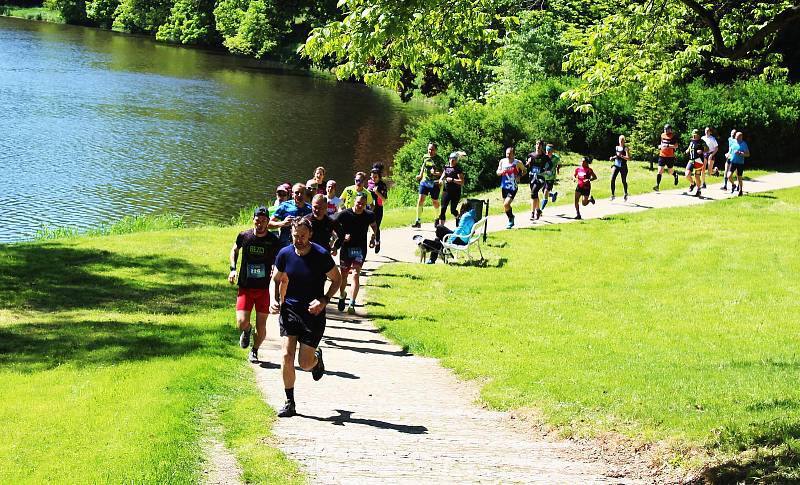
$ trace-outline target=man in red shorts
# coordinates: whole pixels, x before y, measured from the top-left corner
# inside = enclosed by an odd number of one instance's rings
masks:
[[[236,318],[238,327],[241,331],[240,338],[240,346],[245,349],[249,346],[252,327],[249,319],[254,306],[256,311],[256,333],[252,349],[248,358],[250,362],[258,362],[258,350],[266,335],[266,322],[269,311],[269,285],[272,268],[277,253],[280,248],[280,242],[277,236],[268,231],[269,212],[264,206],[257,208],[254,212],[253,222],[254,228],[241,232],[238,236],[231,250],[230,257],[230,272],[228,278],[229,283],[233,284],[237,277],[236,265],[240,250],[242,254],[242,262],[238,275],[238,293],[236,307]]]

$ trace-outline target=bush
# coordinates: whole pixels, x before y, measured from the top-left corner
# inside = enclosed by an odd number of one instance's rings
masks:
[[[170,11],[170,15],[165,24],[161,25],[156,34],[157,40],[183,44],[198,45],[211,45],[219,43],[220,38],[215,28],[215,21],[213,13],[214,7],[214,0],[177,0]]]

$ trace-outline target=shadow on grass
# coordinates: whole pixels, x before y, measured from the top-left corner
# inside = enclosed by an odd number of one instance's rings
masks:
[[[66,321],[57,323],[26,323],[0,327],[0,367],[10,367],[17,372],[36,372],[51,369],[67,363],[81,367],[100,366],[129,361],[141,361],[161,357],[176,358],[196,353],[207,355],[231,356],[230,335],[223,326],[199,329],[192,325],[171,325],[147,323],[130,323],[115,321]]]
[[[219,277],[219,273],[181,259],[155,255],[131,256],[104,250],[77,248],[64,243],[53,242],[47,243],[0,246],[0,308],[45,311],[57,311],[87,309],[105,309],[121,312],[138,312],[178,314],[231,304],[232,298],[226,298],[222,285],[197,283],[198,278]]]
[[[738,483],[783,484],[796,483],[800,482],[800,454],[788,448],[778,453],[761,453],[751,459],[731,461],[716,465],[703,471],[694,484],[723,484]]]

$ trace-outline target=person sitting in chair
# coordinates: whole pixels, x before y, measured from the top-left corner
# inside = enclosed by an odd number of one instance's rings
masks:
[[[469,240],[469,236],[476,221],[476,215],[475,210],[471,207],[467,201],[462,201],[459,207],[459,216],[457,228],[454,231],[448,228],[443,224],[436,225],[435,229],[436,233],[436,240],[424,239],[419,236],[414,236],[417,241],[421,240],[419,244],[422,251],[431,251],[430,257],[427,259],[426,264],[434,264],[444,247],[442,242],[448,234],[454,234],[457,236],[452,238],[452,243],[462,245],[468,244]]]

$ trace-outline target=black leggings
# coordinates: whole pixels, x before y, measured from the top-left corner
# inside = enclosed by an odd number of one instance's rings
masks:
[[[628,192],[628,188],[627,179],[628,169],[627,164],[623,164],[622,167],[612,166],[611,188],[611,192],[612,196],[615,195],[616,179],[617,175],[621,173],[621,178],[624,189],[625,194],[629,193]]]
[[[444,191],[442,196],[440,208],[440,214],[439,218],[442,224],[443,224],[446,218],[446,214],[447,206],[450,205],[450,211],[452,215],[456,218],[458,218],[457,206],[460,200],[461,196],[461,189],[452,191],[448,190]]]
[[[384,210],[383,206],[380,206],[376,204],[373,210],[375,218],[375,222],[378,228],[380,228]]]

